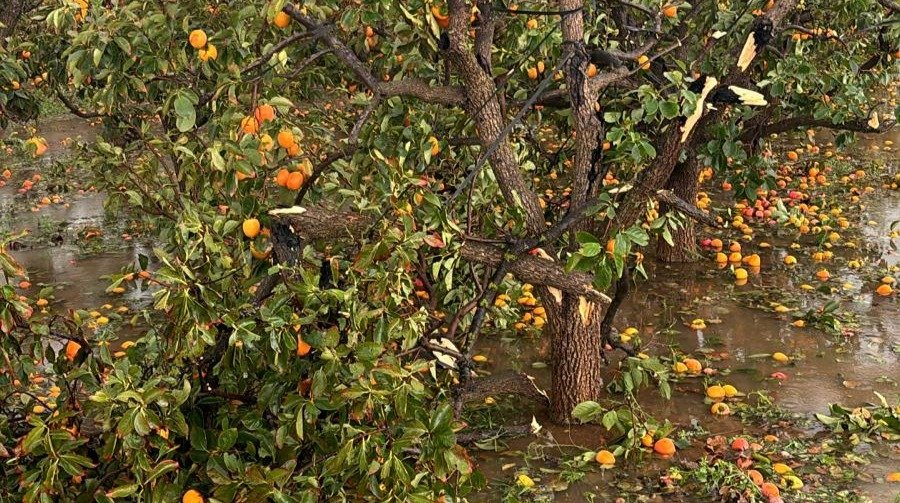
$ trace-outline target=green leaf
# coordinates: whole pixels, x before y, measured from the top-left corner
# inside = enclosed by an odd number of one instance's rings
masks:
[[[580,422],[585,423],[589,422],[597,418],[604,410],[600,404],[594,401],[584,401],[575,406],[572,412],[572,416],[580,421]]]
[[[177,118],[176,125],[180,132],[186,132],[192,129],[196,122],[196,112],[193,104],[189,98],[184,95],[179,95],[174,102],[174,107]]]
[[[140,484],[130,484],[128,485],[120,486],[113,489],[107,492],[106,496],[113,499],[118,498],[127,497],[133,495],[140,488]]]
[[[232,448],[235,444],[238,437],[238,430],[235,428],[228,428],[221,432],[218,439],[217,444],[218,449],[222,451],[226,451]]]

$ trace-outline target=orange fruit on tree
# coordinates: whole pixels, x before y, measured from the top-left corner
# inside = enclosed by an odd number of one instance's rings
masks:
[[[210,43],[205,49],[199,49],[198,56],[201,61],[213,60],[217,59],[218,53],[216,46]]]
[[[198,490],[190,489],[184,493],[182,499],[182,503],[204,503],[204,499],[202,495]]]
[[[286,186],[290,172],[285,168],[281,168],[278,172],[275,179],[277,185],[284,187]]]
[[[251,218],[243,221],[242,226],[242,230],[245,236],[251,239],[255,238],[259,233],[261,228],[259,220],[255,218]]]
[[[296,354],[301,357],[304,357],[309,354],[312,348],[309,344],[304,341],[300,335],[298,335],[297,340],[297,345]]]
[[[650,69],[651,65],[649,59],[646,55],[642,55],[638,57],[637,62],[641,69],[646,70]]]
[[[296,143],[286,148],[288,156],[293,157],[299,156],[301,152],[301,148],[299,144]]]
[[[598,74],[598,70],[595,64],[591,63],[587,66],[585,73],[588,78],[592,78],[594,77]]]
[[[280,10],[275,16],[273,20],[273,24],[279,28],[286,28],[290,24],[291,20],[290,16],[286,13]]]
[[[675,454],[676,450],[675,444],[671,439],[667,438],[661,438],[655,442],[654,447],[654,452],[663,456],[670,456]]]
[[[68,361],[73,362],[82,346],[78,342],[70,340],[66,345],[65,351],[66,357]]]
[[[677,16],[677,7],[671,4],[664,7],[663,6],[662,12],[665,16],[669,18],[673,18]]]
[[[255,109],[254,116],[258,123],[261,124],[274,119],[275,117],[275,108],[268,104],[262,104]]]
[[[538,79],[538,72],[537,68],[533,67],[529,67],[526,71],[529,79],[534,80]]]
[[[302,173],[298,171],[294,171],[289,173],[286,183],[285,187],[290,190],[299,190],[305,180]]]
[[[243,118],[241,122],[241,129],[244,133],[249,134],[254,134],[258,133],[259,129],[259,122],[254,118],[256,117],[248,116]]]
[[[281,130],[277,135],[276,139],[279,146],[286,149],[287,149],[296,143],[292,132],[288,130]]]
[[[196,49],[201,49],[205,47],[208,39],[206,34],[203,30],[199,29],[194,29],[189,35],[188,39],[191,46]]]

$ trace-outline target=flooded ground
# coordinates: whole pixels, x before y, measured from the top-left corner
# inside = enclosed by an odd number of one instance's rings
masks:
[[[866,211],[854,217],[860,231],[858,249],[840,247],[835,262],[829,265],[842,307],[853,314],[851,330],[841,336],[791,325],[792,314],[820,307],[834,295],[789,296],[804,283],[814,282],[815,267],[800,265],[789,274],[782,262],[791,241],[775,236],[767,237],[773,247],[759,250],[764,269],[745,286],[736,286],[706,257],[692,265],[646,264],[650,280],[644,280],[619,314],[616,327],[638,327],[646,353],[669,354],[674,349],[699,356],[719,373],[715,379],[732,384],[745,393],[764,389],[782,409],[807,416],[825,412],[833,402],[855,407],[874,401],[876,390],[895,404],[900,394],[900,306],[895,299],[873,296],[872,281],[847,265],[849,258],[863,255],[890,265],[900,262],[892,246],[891,223],[900,220],[900,193],[893,191],[868,199]],[[119,295],[107,294],[105,276],[152,253],[146,243],[138,243],[122,232],[121,217],[111,217],[103,208],[104,197],[75,178],[47,204],[40,201],[51,194],[40,190],[21,195],[17,188],[36,171],[22,164],[0,193],[0,231],[29,231],[13,254],[26,268],[34,285],[54,285],[54,303],[63,308],[89,308],[103,304],[146,305],[147,297],[136,290]],[[609,439],[605,429],[594,424],[567,428],[552,426],[540,409],[501,400],[493,412],[480,411],[505,424],[528,424],[533,414],[559,446],[547,447],[555,442],[528,437],[513,438],[496,451],[472,449],[474,459],[493,486],[474,501],[497,501],[499,488],[529,459],[542,459],[529,468],[533,475],[544,469],[561,471],[573,452],[599,449]],[[658,487],[658,477],[670,465],[704,456],[703,443],[699,438],[670,461],[645,455],[643,460],[627,460],[614,471],[589,471],[585,477],[566,485],[556,473],[544,472],[557,491],[544,496],[556,501],[609,501],[624,494],[635,496]],[[782,436],[822,434],[816,427],[799,431],[773,421],[767,426],[749,426],[734,417],[713,417],[703,399],[704,389],[701,378],[683,378],[675,384],[674,399],[662,400],[652,388],[640,393],[645,413],[671,422],[680,430],[705,430],[705,436],[749,432]],[[477,352],[489,359],[478,368],[487,373],[517,368],[534,375],[542,387],[549,387],[547,338],[491,335],[481,339]],[[886,473],[900,468],[900,452],[885,442],[854,485],[875,502],[894,501],[898,490],[883,481]],[[72,137],[91,138],[96,129],[81,119],[65,118],[42,123],[40,135],[46,138],[51,150],[41,160],[41,170],[64,164],[66,148]],[[863,155],[889,138],[900,145],[900,129],[889,135],[867,139],[861,146]],[[715,501],[713,494],[676,495],[653,501]],[[780,314],[765,306],[774,297],[793,311]],[[790,364],[780,364],[767,357],[777,350],[791,356]],[[892,171],[898,169],[896,152],[880,152]],[[695,318],[706,319],[707,328],[699,332],[686,326]],[[783,372],[785,379],[771,379],[772,372]],[[614,377],[612,369],[603,378],[608,382]]]
[[[809,265],[788,271],[781,261],[790,252],[788,240],[762,235],[753,241],[768,240],[773,247],[760,250],[763,271],[744,286],[733,285],[712,263],[708,251],[698,264],[647,264],[649,281],[642,281],[617,317],[617,328],[638,327],[647,353],[666,355],[676,348],[685,354],[702,355],[717,372],[716,380],[734,385],[743,392],[765,391],[779,408],[811,419],[815,413],[826,413],[831,403],[853,408],[878,401],[874,392],[882,393],[892,405],[900,401],[900,306],[895,299],[875,296],[872,279],[847,266],[849,259],[863,256],[886,265],[897,265],[899,239],[890,237],[891,224],[900,220],[900,193],[893,191],[872,197],[854,223],[858,230],[857,248],[837,247],[835,260],[829,265],[837,295],[793,295],[805,283],[815,283],[815,267]],[[533,413],[559,443],[572,446],[548,456],[534,454],[547,442],[534,437],[512,439],[502,451],[478,451],[477,461],[493,486],[480,501],[496,501],[501,487],[532,460],[528,472],[547,476],[539,483],[560,486],[560,463],[581,451],[602,449],[608,438],[605,428],[595,425],[553,428],[538,409],[506,404],[508,412],[496,416],[517,416],[513,422],[528,424]],[[709,435],[772,434],[783,437],[826,435],[820,424],[811,422],[802,430],[785,429],[774,420],[765,426],[748,425],[733,417],[713,417],[704,399],[704,387],[701,378],[686,378],[677,383],[671,400],[662,400],[652,388],[643,391],[639,401],[648,415],[670,421],[680,430],[705,429]],[[612,471],[594,471],[562,491],[547,495],[547,501],[611,501],[619,496],[631,501],[658,491],[658,478],[668,466],[705,456],[701,437],[671,460],[664,461],[647,454],[640,462],[630,461]],[[546,338],[490,337],[479,340],[478,353],[489,357],[481,369],[493,373],[513,368],[533,375],[544,389],[550,387],[548,364],[549,350]],[[886,442],[876,447],[876,454],[851,485],[874,502],[891,502],[900,499],[896,484],[885,483],[885,475],[900,469],[900,449]],[[834,297],[853,316],[848,333],[835,335],[813,328],[792,326],[793,314],[820,307]],[[889,135],[865,139],[860,146],[862,156],[887,140],[900,142],[900,130]],[[716,501],[715,494],[681,495],[648,501]],[[891,174],[900,169],[900,156],[891,151],[882,153]],[[774,297],[793,311],[779,314],[765,304]],[[698,332],[687,327],[694,318],[706,319],[707,328]],[[790,364],[777,363],[768,356],[777,351],[791,356]],[[784,380],[770,378],[775,371],[785,374]],[[603,377],[607,382],[614,377],[612,370]]]
[[[63,309],[90,308],[108,303],[124,303],[134,308],[147,302],[146,297],[138,291],[129,291],[122,295],[107,294],[108,281],[102,277],[136,261],[139,254],[150,255],[151,251],[147,244],[133,241],[128,235],[119,232],[127,222],[125,218],[108,214],[104,208],[105,196],[92,189],[83,175],[73,172],[66,162],[73,141],[89,141],[97,135],[96,126],[82,119],[70,116],[42,121],[37,134],[45,138],[49,147],[47,153],[36,161],[13,160],[3,165],[11,169],[13,175],[0,190],[0,231],[16,234],[25,230],[28,234],[15,242],[11,254],[28,271],[31,283],[37,287],[49,285],[54,287],[53,300],[55,306]],[[40,173],[44,173],[31,190],[21,194],[22,183]],[[66,174],[53,177],[53,187],[48,186],[48,172]]]

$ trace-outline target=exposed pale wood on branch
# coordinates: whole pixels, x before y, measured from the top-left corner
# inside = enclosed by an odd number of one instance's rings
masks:
[[[593,278],[590,274],[579,272],[567,272],[557,263],[531,255],[526,255],[510,261],[509,271],[523,280],[535,284],[553,287],[566,292],[586,297],[587,299],[604,305],[610,302],[609,297],[593,288],[592,283]],[[503,250],[488,244],[468,241],[460,248],[460,254],[468,260],[494,266],[499,265],[503,257]]]

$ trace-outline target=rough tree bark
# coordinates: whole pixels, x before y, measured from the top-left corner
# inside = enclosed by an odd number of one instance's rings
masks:
[[[657,245],[657,258],[664,262],[689,262],[695,260],[697,256],[694,219],[685,218],[683,226],[672,233],[672,237],[674,246],[670,246],[665,240],[659,239]],[[698,161],[695,155],[690,155],[685,161],[677,164],[666,184],[666,188],[672,191],[676,196],[685,201],[692,203],[696,200],[699,189],[699,170]],[[661,202],[659,212],[663,214],[673,209],[669,204]]]
[[[0,5],[0,47],[6,47],[6,41],[4,40],[12,34],[21,18],[26,12],[34,7],[34,1],[30,0],[4,0]]]

